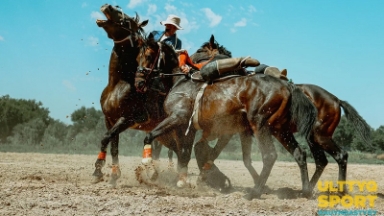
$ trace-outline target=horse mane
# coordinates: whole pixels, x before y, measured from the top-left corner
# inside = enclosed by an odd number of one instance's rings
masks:
[[[232,56],[231,51],[230,51],[225,47],[222,45],[221,45],[217,42],[215,42],[215,46],[216,46],[220,54],[226,55],[227,56],[231,58]],[[200,47],[203,48],[211,45],[210,44],[209,42],[204,42],[202,46]]]
[[[140,17],[136,11],[135,14],[136,14],[134,18],[132,17],[131,17],[138,25],[140,22]],[[145,34],[144,28],[143,27],[139,27],[138,30],[139,34],[142,36],[146,35]]]

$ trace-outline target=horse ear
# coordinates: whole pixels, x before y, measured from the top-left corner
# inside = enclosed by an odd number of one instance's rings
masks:
[[[148,39],[147,37],[148,41],[153,42],[154,42],[155,38],[154,40],[154,34],[152,32],[148,35]]]
[[[215,42],[214,35],[212,34],[209,41],[210,41],[211,46],[214,45],[214,40]]]
[[[141,28],[146,26],[148,24],[149,20],[146,20],[144,21],[140,23],[139,24],[140,29]]]
[[[287,69],[283,69],[281,72],[281,75],[286,76],[287,76]]]

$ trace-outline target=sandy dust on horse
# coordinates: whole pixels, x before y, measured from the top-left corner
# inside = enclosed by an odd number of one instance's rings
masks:
[[[137,157],[128,157],[120,156],[120,163],[122,174],[116,188],[110,188],[108,181],[110,170],[110,157],[107,156],[107,163],[103,171],[106,175],[104,182],[92,184],[92,175],[96,156],[25,153],[4,153],[0,152],[0,215],[316,215],[318,202],[316,196],[320,193],[316,190],[313,199],[307,199],[298,197],[301,187],[300,175],[298,167],[295,163],[287,162],[277,162],[274,167],[267,183],[270,190],[259,199],[248,201],[242,198],[248,188],[253,186],[252,179],[241,161],[217,160],[216,165],[231,179],[234,190],[226,195],[202,185],[195,185],[198,172],[196,162],[193,158],[189,166],[189,187],[180,189],[175,187],[176,183],[176,174],[173,167],[169,169],[167,159],[160,160],[159,179],[149,185],[141,184],[136,180],[135,169],[140,165],[141,159]],[[373,180],[378,183],[378,194],[384,194],[384,180],[383,176],[384,166],[378,165],[364,165],[350,164],[348,168],[348,179],[359,180]],[[338,166],[332,162],[325,170],[321,180],[326,181],[337,181]],[[378,210],[378,215],[384,215],[384,200],[382,196],[376,199],[374,209]],[[252,162],[259,172],[263,163],[259,161]],[[314,164],[309,164],[310,176],[314,170]]]

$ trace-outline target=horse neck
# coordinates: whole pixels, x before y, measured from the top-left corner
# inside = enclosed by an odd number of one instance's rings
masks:
[[[109,78],[108,85],[114,85],[121,80],[124,80],[132,84],[133,84],[136,70],[138,65],[136,59],[136,57],[138,53],[138,48],[127,47],[119,45],[115,45],[111,54],[109,65]]]

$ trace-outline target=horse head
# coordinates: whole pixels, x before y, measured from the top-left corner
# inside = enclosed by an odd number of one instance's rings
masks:
[[[162,83],[164,83],[165,91],[169,90],[172,84],[172,80],[165,78],[169,75],[173,73],[178,70],[178,57],[176,53],[173,48],[169,45],[165,43],[161,42],[156,42],[152,33],[150,33],[146,40],[145,40],[140,48],[139,56],[138,54],[137,58],[138,66],[136,74],[135,83],[136,91],[143,92],[147,91],[149,86],[157,79],[162,79]]]
[[[139,22],[139,17],[136,13],[135,19],[122,12],[122,9],[118,6],[115,7],[106,3],[105,5],[101,6],[101,12],[106,16],[107,20],[97,20],[96,23],[97,25],[105,30],[109,38],[113,40],[115,43],[122,43],[126,41],[130,41],[131,46],[133,47],[133,37],[135,37],[137,33],[143,33],[143,27],[147,26],[148,20],[142,21],[144,22]]]
[[[232,57],[231,52],[227,50],[224,46],[222,46],[215,40],[214,35],[211,35],[210,40],[207,42],[203,43],[203,44],[197,51],[197,52],[192,55],[191,56],[192,61],[196,63],[199,63],[205,61],[217,60],[219,59],[230,58]]]
[[[143,27],[147,25],[148,20],[139,23],[139,17],[137,13],[135,18],[131,17],[123,12],[119,6],[113,6],[105,3],[100,9],[107,19],[105,20],[97,20],[96,23],[99,27],[104,29],[110,39],[114,41],[113,51],[111,55],[109,70],[109,84],[114,86],[122,79],[126,80],[133,85],[135,71],[137,67],[136,58],[139,52],[139,45],[143,38]]]

